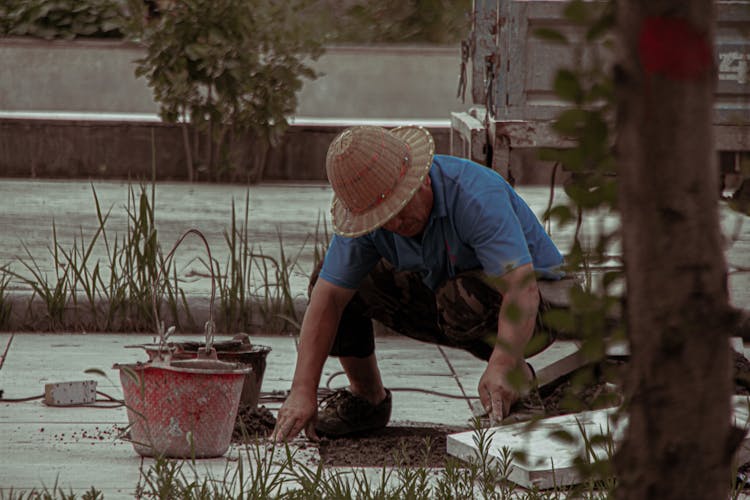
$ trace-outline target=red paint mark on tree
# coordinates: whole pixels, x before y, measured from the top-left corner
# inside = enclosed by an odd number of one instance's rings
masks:
[[[679,80],[692,79],[697,79],[708,73],[713,65],[713,53],[711,44],[705,33],[699,31],[685,20],[680,18],[650,17],[644,20],[639,39],[639,56],[643,67],[647,74],[659,74]]]

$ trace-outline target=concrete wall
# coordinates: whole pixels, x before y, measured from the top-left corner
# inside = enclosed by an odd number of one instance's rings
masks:
[[[460,53],[458,48],[397,47],[329,47],[326,53],[313,65],[322,75],[316,80],[305,84],[299,95],[298,115],[312,117],[368,118],[392,119],[398,118],[439,119],[450,120],[450,112],[466,108],[456,96],[460,64]]]
[[[180,126],[155,122],[89,121],[80,120],[0,118],[0,176],[32,178],[152,179],[152,165],[157,180],[188,180],[186,156]],[[346,125],[293,125],[262,162],[265,180],[326,181],[325,156],[330,142]],[[250,138],[240,138],[232,149],[237,169],[223,174],[218,180],[225,182],[245,182],[261,163],[256,157],[257,146]],[[449,128],[431,127],[438,153],[448,154],[450,137]],[[208,180],[207,174],[196,168],[196,180]]]
[[[316,80],[306,82],[299,94],[299,105],[297,116],[330,118],[429,119],[450,120],[450,113],[465,107],[456,97],[460,57],[459,48],[405,47],[329,47],[324,55],[312,65],[321,76]],[[142,49],[130,43],[111,41],[48,41],[20,38],[0,39],[0,111],[48,111],[150,113],[159,111],[145,80],[134,76],[135,60],[143,54]]]
[[[63,111],[157,113],[158,107],[153,100],[153,96],[144,79],[136,79],[134,72],[135,65],[133,61],[142,55],[142,50],[131,44],[108,41],[46,41],[22,38],[0,39],[0,64],[3,69],[0,73],[0,110],[11,111]]]
[[[160,123],[156,117],[158,107],[144,79],[134,77],[135,61],[144,52],[134,44],[115,41],[46,41],[22,38],[0,38],[0,176],[33,177],[151,178],[153,150],[158,180],[187,180],[185,150],[179,126]],[[426,123],[435,136],[438,153],[450,153],[449,113],[464,106],[455,97],[459,64],[459,49],[403,47],[332,47],[313,65],[321,75],[319,79],[307,83],[299,93],[299,108],[295,122],[278,146],[272,149],[264,162],[264,180],[325,180],[325,153],[332,138],[347,125],[370,120],[388,127],[416,122]],[[248,173],[257,168],[256,145],[248,138],[237,142],[233,152],[239,168],[222,176],[223,181],[246,181]]]

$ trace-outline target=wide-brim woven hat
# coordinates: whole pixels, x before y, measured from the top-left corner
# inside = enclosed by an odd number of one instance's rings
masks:
[[[435,148],[432,136],[425,128],[417,126],[402,126],[390,130],[372,126],[358,126],[347,129],[336,137],[329,147],[326,160],[327,175],[334,192],[331,210],[334,231],[341,236],[354,237],[371,232],[389,221],[411,200],[428,174],[432,163]]]

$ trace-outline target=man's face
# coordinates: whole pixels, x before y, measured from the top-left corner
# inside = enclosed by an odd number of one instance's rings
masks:
[[[416,193],[406,206],[385,224],[382,228],[405,237],[413,237],[419,235],[425,228],[429,219],[433,204],[433,196],[429,174]]]

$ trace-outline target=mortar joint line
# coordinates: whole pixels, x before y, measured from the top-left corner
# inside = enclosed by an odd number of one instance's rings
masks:
[[[10,338],[9,338],[4,350],[2,356],[0,356],[0,368],[1,370],[3,366],[6,359],[12,342],[14,338],[15,333],[11,333]]]
[[[471,411],[471,398],[467,394],[461,382],[457,372],[456,372],[442,346],[438,345],[437,344],[437,348],[443,357],[449,368],[453,377],[457,384],[461,393],[464,397],[467,404]]]

